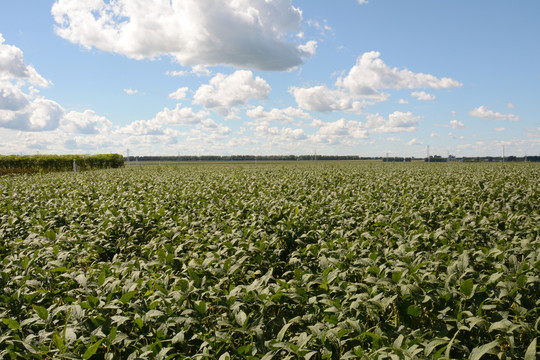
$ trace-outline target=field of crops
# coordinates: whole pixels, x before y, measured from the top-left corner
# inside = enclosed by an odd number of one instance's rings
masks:
[[[539,164],[393,164],[353,162],[296,162],[222,165],[210,164],[140,167],[83,172],[8,176],[0,177],[0,359],[352,359],[537,359],[540,342],[540,168]]]

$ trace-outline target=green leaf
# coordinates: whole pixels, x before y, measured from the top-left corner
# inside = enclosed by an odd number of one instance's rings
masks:
[[[231,358],[229,353],[227,352],[226,352],[220,356],[218,360],[230,360]]]
[[[537,338],[535,338],[528,347],[525,354],[524,359],[525,360],[535,360],[537,359],[536,355],[537,351]]]
[[[416,305],[410,305],[407,309],[407,314],[408,314],[412,316],[416,317],[420,316],[422,312],[420,307]]]
[[[109,338],[111,342],[115,342],[114,341],[116,337],[117,331],[117,327],[115,326],[113,327],[112,327],[109,334]]]
[[[90,306],[93,308],[97,307],[97,306],[99,303],[99,299],[97,297],[91,296],[87,296],[87,300]]]
[[[106,278],[106,276],[105,272],[101,272],[97,280],[98,283],[101,287],[104,283]]]
[[[244,311],[240,310],[235,315],[235,317],[236,323],[242,327],[244,327],[245,324],[247,320],[247,316]]]
[[[207,305],[205,301],[202,300],[198,302],[194,302],[194,307],[196,311],[203,315],[206,313],[206,307]]]
[[[63,338],[55,331],[52,335],[52,340],[55,346],[60,350],[64,350],[65,346]]]
[[[6,325],[11,329],[16,330],[18,330],[20,326],[19,323],[15,320],[7,318],[2,318],[2,322]]]
[[[429,356],[436,348],[437,347],[441,345],[446,344],[450,341],[449,340],[441,339],[436,339],[431,341],[425,346],[424,353],[425,356]]]
[[[48,311],[46,308],[36,305],[34,305],[32,306],[37,313],[40,318],[45,321],[48,319]]]
[[[95,343],[89,347],[87,349],[83,355],[83,358],[86,360],[93,356],[96,352],[100,346],[103,340],[102,338]]]
[[[498,346],[498,341],[495,340],[487,344],[477,347],[473,349],[470,356],[470,360],[478,360],[485,354],[494,348]]]
[[[171,343],[174,344],[179,343],[183,343],[184,341],[184,331],[180,331],[172,338]]]
[[[143,322],[142,318],[139,317],[134,320],[134,321],[137,326],[138,326],[141,330],[143,326]]]
[[[473,281],[472,279],[468,279],[468,280],[463,281],[460,287],[461,292],[467,296],[468,297],[470,297],[472,295],[473,291]]]
[[[122,295],[122,298],[121,296],[120,300],[123,304],[127,304],[133,297],[136,293],[136,291],[129,291]]]
[[[393,271],[392,274],[392,281],[397,284],[400,280],[402,276],[402,271]]]
[[[276,339],[278,341],[282,341],[287,330],[292,324],[292,322],[288,322],[290,323],[285,324],[279,332]]]

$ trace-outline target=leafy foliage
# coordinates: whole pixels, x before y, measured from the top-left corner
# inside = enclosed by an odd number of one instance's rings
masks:
[[[91,170],[111,168],[119,168],[124,166],[123,156],[119,154],[103,154],[101,155],[26,155],[22,156],[14,155],[0,156],[0,175],[19,173],[54,172],[65,171],[69,171],[73,170],[73,161],[75,160],[79,170]]]
[[[169,359],[372,359],[450,359],[532,359],[538,356],[537,340],[540,334],[540,168],[533,164],[477,164],[276,163],[263,164],[136,167],[78,173],[24,175],[0,178],[0,358]]]

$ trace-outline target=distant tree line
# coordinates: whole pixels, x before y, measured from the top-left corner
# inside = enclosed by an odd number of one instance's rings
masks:
[[[355,155],[232,155],[228,156],[210,155],[203,155],[199,156],[191,155],[182,155],[178,156],[132,156],[124,157],[124,160],[129,162],[138,161],[159,162],[157,161],[168,162],[180,162],[203,161],[212,162],[241,161],[296,161],[355,160],[377,160],[385,162],[408,162],[415,161],[436,162],[458,161],[465,162],[498,162],[502,161],[502,157],[466,157],[458,158],[452,155],[445,157],[434,155],[428,158],[400,157],[362,157]],[[540,156],[531,156],[523,157],[509,156],[504,158],[504,162],[540,162]]]
[[[76,167],[79,171],[112,168],[124,167],[124,159],[122,155],[118,154],[102,154],[100,155],[10,155],[0,156],[0,174],[19,173],[54,172],[69,171],[73,171],[74,167],[74,159]]]
[[[343,156],[339,155],[232,155],[228,156],[208,155],[195,156],[189,155],[185,155],[181,156],[133,156],[125,157],[125,161],[174,161],[178,162],[201,161],[288,161],[311,160],[371,160],[371,157],[361,157],[354,155]]]
[[[381,161],[386,162],[410,162],[414,159],[410,157],[386,157],[381,159],[383,160]]]
[[[540,162],[540,156],[522,156],[524,157],[508,156],[503,158],[499,156],[499,157],[486,156],[482,157],[464,157],[458,158],[451,155],[446,158],[437,155],[424,158],[424,162],[445,162],[449,161],[472,162],[533,162]]]

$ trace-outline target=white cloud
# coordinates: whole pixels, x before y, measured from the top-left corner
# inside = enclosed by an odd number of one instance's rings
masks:
[[[189,107],[186,108],[182,107],[178,104],[175,109],[170,109],[166,108],[162,111],[155,115],[155,120],[156,124],[181,125],[193,125],[201,123],[202,120],[208,117],[210,113],[206,111],[195,112]]]
[[[265,113],[263,106],[259,106],[257,107],[246,111],[246,115],[249,117],[254,118],[260,121],[269,122],[274,121],[279,122],[284,121],[282,122],[292,123],[295,118],[311,119],[311,115],[307,113],[300,109],[291,107],[280,109],[275,108]]]
[[[407,69],[400,70],[396,68],[389,68],[380,58],[380,52],[372,51],[363,54],[358,58],[356,63],[345,77],[337,80],[336,85],[346,88],[352,93],[356,95],[371,95],[375,93],[380,89],[404,89],[427,88],[439,89],[444,88],[453,88],[463,86],[459,82],[450,78],[438,78],[430,74],[414,73]]]
[[[434,132],[433,131],[430,135],[430,137],[437,138],[441,137],[440,136],[438,133]]]
[[[126,135],[131,136],[154,135],[163,135],[164,133],[161,122],[154,119],[151,120],[138,120],[131,123],[123,127],[119,128],[115,131],[115,134]]]
[[[199,77],[204,76],[210,76],[212,73],[208,68],[203,65],[194,65],[191,69],[191,71],[168,71],[167,70],[166,75],[176,77],[181,77],[185,76],[189,74],[193,74]]]
[[[354,111],[359,112],[368,105],[387,100],[390,95],[379,91],[387,89],[402,89],[431,88],[435,89],[459,87],[463,85],[452,78],[438,78],[430,74],[416,73],[406,69],[389,68],[379,57],[381,53],[373,51],[361,55],[345,77],[339,77],[335,83],[335,88],[330,88],[326,85],[320,85],[306,88],[292,87],[289,90],[295,98],[298,105],[302,108],[309,110],[322,112],[333,111]],[[435,96],[422,92],[418,92],[419,97],[432,100]],[[399,102],[404,103],[405,100]]]
[[[409,102],[405,99],[399,99],[398,103],[401,104],[408,104]]]
[[[469,114],[471,116],[485,119],[506,120],[513,122],[516,122],[520,120],[520,116],[513,114],[505,114],[497,112],[487,109],[487,107],[483,105],[470,111]]]
[[[60,121],[60,125],[63,130],[68,133],[91,134],[97,134],[101,132],[108,132],[112,127],[112,123],[106,118],[102,116],[98,116],[93,110],[87,110],[83,112],[72,111],[66,114]]]
[[[10,81],[0,81],[0,110],[15,111],[20,110],[26,107],[30,103],[29,96],[23,93],[20,85],[16,85]]]
[[[212,119],[207,118],[202,120],[201,121],[197,126],[198,129],[211,132],[215,134],[218,134],[223,136],[227,135],[231,133],[231,129],[229,127],[225,126],[222,124],[218,123]]]
[[[169,98],[177,100],[181,100],[186,98],[186,94],[188,90],[188,87],[180,87],[182,88],[178,88],[175,92],[169,94]]]
[[[209,84],[203,85],[195,92],[193,104],[202,104],[206,109],[211,109],[224,116],[228,115],[231,107],[245,104],[252,99],[265,99],[271,90],[271,88],[265,80],[259,77],[253,77],[252,71],[239,70],[230,75],[218,74],[210,80]]]
[[[304,45],[300,45],[299,48],[301,50],[308,54],[313,55],[316,53],[317,43],[316,41],[309,41]]]
[[[358,140],[365,139],[369,137],[368,131],[364,127],[364,125],[360,122],[352,120],[345,120],[344,118],[331,122],[325,122],[318,120],[313,121],[312,125],[320,128],[312,137],[315,142],[333,144],[331,145],[340,144],[349,144],[357,142]]]
[[[505,129],[504,127],[499,127],[501,128],[494,128],[494,130],[498,132],[502,132],[506,130]]]
[[[415,96],[417,100],[424,101],[431,101],[436,99],[436,96],[425,92],[423,91],[416,91],[411,93],[411,94],[414,98]]]
[[[407,141],[407,145],[412,146],[417,145],[421,145],[425,144],[423,142],[418,140],[417,138],[415,138],[411,139],[408,143]]]
[[[185,76],[191,72],[180,70],[182,71],[168,71],[167,70],[166,75],[174,77],[181,77]]]
[[[23,109],[16,111],[0,110],[0,127],[22,130],[23,131],[46,131],[56,129],[59,125],[60,120],[64,115],[64,110],[59,104],[51,100],[40,98],[36,98],[30,102]]]
[[[368,2],[367,0],[358,0],[358,2],[360,5],[365,4],[369,3]]]
[[[366,117],[365,127],[372,133],[388,133],[411,132],[416,130],[419,120],[423,117],[415,116],[410,112],[405,113],[398,111],[388,115],[388,120],[387,120],[378,114],[367,114]]]
[[[508,108],[513,109],[515,108],[515,105],[511,103],[508,103],[507,106]]]
[[[5,44],[5,39],[0,32],[0,81],[19,79],[27,81],[31,84],[40,87],[47,87],[51,85],[51,82],[42,77],[31,65],[25,65],[23,53],[20,49],[12,45]]]
[[[19,48],[6,44],[2,34],[0,34],[0,127],[25,131],[47,131],[56,129],[64,113],[63,108],[57,103],[39,96],[39,90],[34,87],[49,87],[51,83],[40,75],[33,67],[25,64],[23,53]]]
[[[463,122],[456,120],[451,120],[450,123],[450,127],[453,129],[462,129],[466,128],[466,127]]]
[[[322,112],[341,110],[345,110],[351,107],[351,99],[347,94],[339,90],[331,90],[325,85],[306,88],[291,87],[289,90],[295,98],[298,105],[302,108],[308,110]]]
[[[124,89],[124,92],[128,94],[129,95],[134,95],[138,93],[138,90],[137,89],[133,89],[129,88],[130,89]]]
[[[172,1],[154,0],[142,1],[120,0],[108,2],[101,1],[57,0],[53,6],[51,11],[57,24],[56,31],[58,35],[71,42],[89,48],[93,47],[109,52],[122,54],[134,59],[153,58],[164,55],[171,55],[181,64],[186,66],[199,65],[232,65],[238,67],[265,70],[288,70],[302,64],[303,59],[312,55],[313,45],[300,45],[290,42],[287,33],[299,31],[302,18],[302,11],[292,5],[291,0],[262,1],[258,0],[194,0]]]
[[[264,138],[272,143],[287,143],[301,141],[307,139],[307,137],[303,129],[294,129],[286,127],[285,128],[277,127],[269,127],[263,124],[261,124],[255,128],[255,134],[257,137]]]

